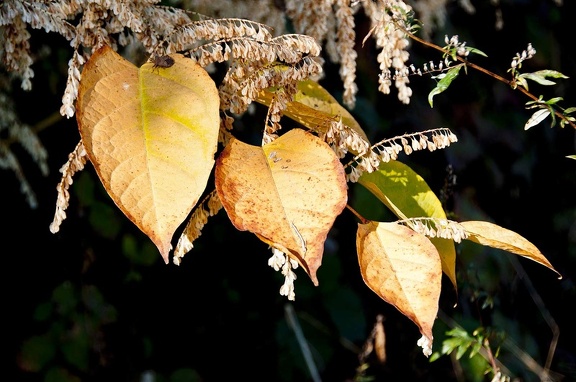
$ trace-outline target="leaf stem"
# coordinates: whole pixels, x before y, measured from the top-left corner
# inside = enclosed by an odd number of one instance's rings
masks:
[[[355,209],[348,204],[347,203],[346,208],[349,210],[360,220],[362,224],[366,224],[370,221],[369,220],[360,215]]]

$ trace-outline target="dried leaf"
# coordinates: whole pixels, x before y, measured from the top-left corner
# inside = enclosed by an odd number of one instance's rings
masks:
[[[408,166],[398,161],[382,162],[378,170],[371,173],[366,172],[359,178],[358,182],[372,193],[381,201],[397,216],[401,219],[420,217],[431,217],[446,219],[446,215],[440,201],[421,176],[415,172]],[[440,255],[443,270],[456,289],[456,274],[455,270],[456,256],[454,241],[440,238],[432,238],[432,242],[436,247]]]
[[[204,190],[214,162],[219,126],[219,97],[214,83],[205,70],[191,60],[177,54],[169,55],[175,61],[171,67],[154,67],[154,63],[146,63],[140,69],[124,59],[110,48],[105,46],[95,52],[84,68],[79,90],[77,119],[81,136],[88,155],[109,195],[126,216],[144,232],[157,246],[163,258],[167,262],[174,232],[197,202]]]
[[[315,285],[317,285],[316,271],[321,263],[325,239],[336,217],[341,213],[347,202],[347,189],[343,167],[329,146],[317,137],[300,129],[293,129],[274,141],[261,147],[249,145],[233,138],[217,160],[215,174],[216,189],[223,206],[235,227],[240,230],[247,230],[254,233],[263,241],[292,256],[305,268]]]
[[[422,335],[432,343],[432,327],[437,315],[442,273],[440,258],[434,245],[424,236],[415,232],[409,228],[396,223],[370,222],[366,224],[359,224],[357,235],[357,249],[361,274],[366,285],[384,300],[395,307],[418,326]]]
[[[507,251],[530,259],[548,268],[560,275],[538,249],[537,247],[520,235],[513,231],[504,228],[492,223],[484,221],[466,221],[460,223],[469,234],[468,240],[487,246]]]

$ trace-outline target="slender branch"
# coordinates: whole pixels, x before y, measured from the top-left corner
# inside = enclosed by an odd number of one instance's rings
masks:
[[[501,76],[471,62],[460,56],[456,56],[457,61],[461,62],[467,66],[472,68],[496,79],[497,80],[502,82],[509,86],[514,90],[518,90],[533,101],[538,101],[538,97],[537,97],[521,86],[517,86],[516,81],[509,80]],[[412,39],[426,46],[444,53],[448,53],[445,49],[433,43],[423,40],[407,30],[397,23],[396,25],[400,28]],[[554,114],[559,118],[566,121],[569,124],[576,129],[576,123],[568,120],[561,112],[554,108]]]
[[[307,341],[303,333],[298,321],[297,317],[291,304],[285,304],[284,308],[285,312],[286,319],[289,326],[294,332],[301,351],[304,358],[312,379],[315,382],[321,382],[320,375],[316,366],[313,359],[312,354]]]

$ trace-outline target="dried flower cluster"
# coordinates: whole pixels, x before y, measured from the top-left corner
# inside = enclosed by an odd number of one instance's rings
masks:
[[[271,248],[272,252],[272,256],[268,259],[268,265],[272,267],[276,272],[281,270],[282,274],[285,278],[285,282],[280,289],[280,295],[285,296],[289,299],[288,300],[294,301],[295,299],[294,282],[297,278],[295,272],[292,270],[298,268],[298,262],[291,258],[281,251],[275,248]]]
[[[423,217],[419,218],[412,218],[405,220],[400,220],[397,222],[408,226],[417,232],[431,238],[435,237],[453,240],[458,243],[463,239],[468,239],[468,234],[462,225],[454,221],[443,219],[427,217]]]
[[[205,197],[205,198],[195,209],[184,230],[179,239],[173,255],[173,263],[180,266],[181,260],[185,254],[189,252],[193,247],[193,243],[201,234],[202,229],[208,221],[208,218],[215,215],[222,207],[222,204],[215,190],[213,191]]]
[[[391,72],[396,71],[401,73],[406,71],[406,63],[409,58],[409,54],[407,50],[409,43],[409,39],[405,32],[412,30],[411,17],[412,19],[412,8],[401,0],[388,0],[383,2],[385,6],[371,2],[364,2],[365,6],[365,10],[371,19],[373,27],[369,35],[372,34],[376,40],[376,44],[381,50],[377,57],[380,67],[381,73],[379,77],[379,91],[385,94],[389,94],[391,90]],[[409,85],[409,80],[407,76],[396,76],[394,84],[398,91],[398,99],[405,104],[409,104],[412,91]]]
[[[70,195],[68,190],[73,182],[73,175],[77,172],[82,170],[87,160],[87,154],[84,146],[82,142],[79,142],[73,152],[69,154],[69,158],[66,164],[64,164],[60,170],[62,177],[61,181],[57,187],[58,194],[57,199],[55,215],[53,221],[50,226],[50,231],[53,233],[57,233],[62,222],[66,217],[65,211],[69,204]]]
[[[357,153],[366,153],[369,149],[369,143],[365,140],[355,131],[348,126],[344,125],[339,117],[339,120],[332,121],[323,138],[332,148],[333,150],[339,158],[343,158],[348,152]]]
[[[367,151],[363,152],[355,157],[348,165],[350,171],[347,175],[348,180],[352,182],[356,182],[364,171],[371,173],[377,169],[381,162],[387,162],[397,159],[399,153],[403,151],[408,155],[415,151],[427,149],[432,152],[438,149],[442,149],[457,141],[457,136],[447,128],[438,128],[416,133],[407,134],[383,140],[374,145]]]
[[[47,153],[38,137],[34,132],[31,127],[21,122],[15,112],[13,103],[9,94],[4,91],[5,84],[1,84],[0,93],[0,137],[0,169],[11,170],[15,175],[19,181],[21,191],[24,195],[30,207],[34,209],[37,205],[36,196],[31,187],[16,156],[11,149],[12,144],[17,143],[24,148],[38,166],[44,176],[48,175]]]

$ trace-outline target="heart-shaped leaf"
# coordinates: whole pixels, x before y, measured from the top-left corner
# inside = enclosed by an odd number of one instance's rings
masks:
[[[240,230],[247,230],[254,233],[262,240],[296,259],[307,271],[314,284],[318,284],[316,272],[321,263],[325,239],[336,217],[341,213],[347,202],[347,188],[343,166],[328,145],[317,137],[300,129],[293,129],[274,141],[261,147],[249,145],[233,138],[217,160],[215,172],[217,192],[224,208],[235,227]]]
[[[109,195],[126,216],[144,232],[157,246],[163,258],[167,263],[173,234],[197,202],[204,190],[214,162],[219,126],[219,97],[215,84],[206,71],[193,61],[177,53],[170,56],[174,61],[173,65],[160,67],[148,62],[139,69],[108,47],[104,46],[94,53],[83,69],[77,104],[77,119],[82,140],[88,155]]]
[[[432,329],[438,310],[438,303],[441,290],[442,269],[438,252],[429,239],[407,227],[396,223],[369,222],[365,224],[359,224],[357,234],[357,249],[361,274],[366,285],[384,300],[395,307],[418,326],[422,335],[431,346],[433,340]]]
[[[400,219],[423,217],[430,217],[446,219],[446,215],[440,201],[422,177],[405,164],[399,161],[382,162],[377,171],[363,173],[358,182],[369,190],[393,212]],[[451,281],[455,289],[457,285],[455,268],[456,260],[454,241],[437,237],[430,239],[438,250],[442,263],[442,269]]]

